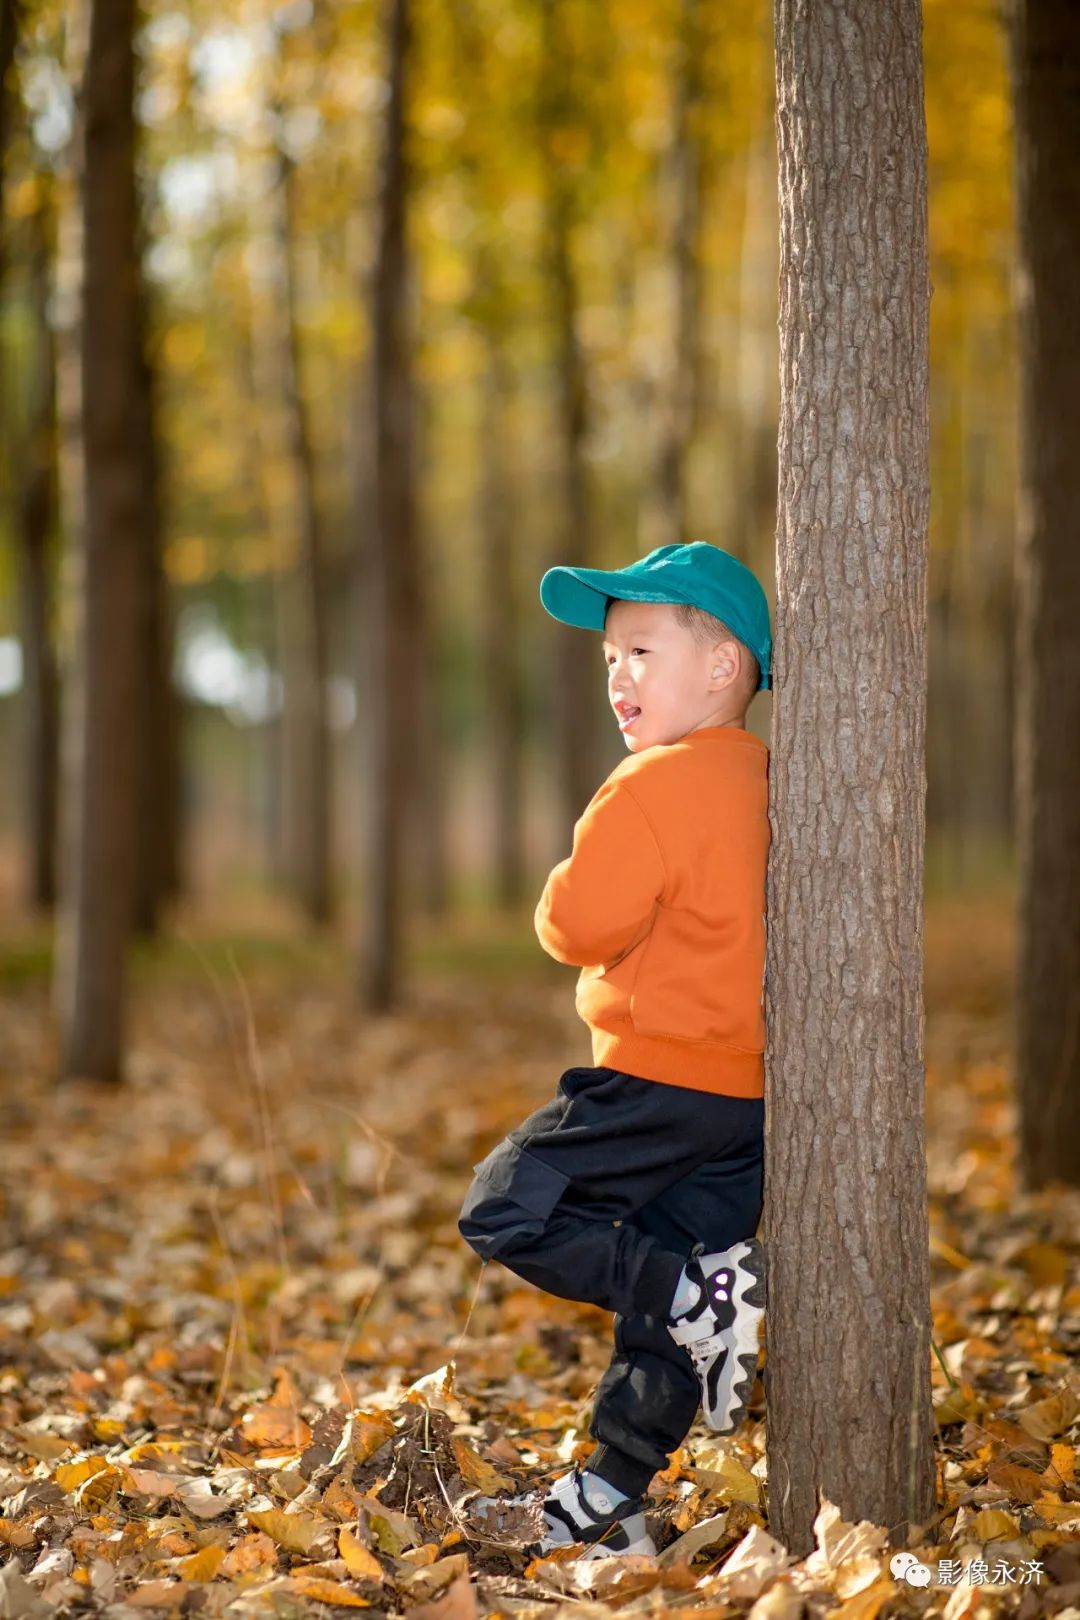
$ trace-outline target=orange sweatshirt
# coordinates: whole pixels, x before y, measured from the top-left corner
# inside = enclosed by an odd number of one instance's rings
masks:
[[[691,732],[674,744],[652,746],[619,762],[575,824],[572,853],[551,871],[534,915],[539,943],[556,960],[581,967],[576,993],[576,1009],[591,1031],[593,1065],[703,1091],[745,1097],[763,1096],[765,908],[765,877],[770,834],[767,812],[767,746],[745,729],[718,725]]]

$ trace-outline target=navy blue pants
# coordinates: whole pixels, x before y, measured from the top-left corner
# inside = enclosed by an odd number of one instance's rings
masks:
[[[690,1431],[701,1398],[690,1355],[670,1337],[664,1322],[684,1263],[697,1240],[713,1253],[755,1234],[762,1208],[764,1100],[722,1096],[641,1078],[608,1068],[581,1067],[563,1072],[554,1098],[515,1127],[478,1165],[459,1217],[459,1232],[483,1260],[496,1259],[522,1278],[559,1297],[596,1304],[615,1313],[613,1358],[599,1386],[588,1432],[600,1442],[586,1465],[628,1495],[640,1495]]]

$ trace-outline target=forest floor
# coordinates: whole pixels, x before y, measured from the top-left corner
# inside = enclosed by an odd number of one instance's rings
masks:
[[[971,899],[932,906],[927,921],[928,1125],[939,1511],[916,1548],[928,1585],[893,1578],[884,1527],[845,1525],[830,1503],[819,1514],[816,1551],[796,1561],[768,1535],[763,1387],[738,1434],[717,1438],[699,1423],[649,1493],[658,1559],[529,1558],[535,1513],[496,1541],[470,1505],[478,1494],[538,1488],[588,1452],[590,1399],[610,1353],[609,1314],[547,1297],[495,1264],[482,1268],[455,1228],[472,1166],[514,1123],[551,1096],[561,1070],[590,1059],[573,1007],[574,971],[548,964],[522,929],[503,938],[479,925],[419,942],[401,1012],[364,1020],[350,1008],[350,967],[339,947],[263,940],[196,920],[136,970],[126,1085],[53,1084],[54,1045],[39,938],[12,947],[0,964],[5,1105],[0,1194],[0,1616],[296,1616],[364,1609],[434,1620],[688,1612],[708,1620],[887,1616],[1080,1615],[1080,1199],[1075,1195],[1024,1197],[1016,1191],[1008,1064],[1011,943],[1006,903]]]

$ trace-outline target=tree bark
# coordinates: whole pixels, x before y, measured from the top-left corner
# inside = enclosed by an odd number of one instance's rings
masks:
[[[329,660],[324,583],[324,545],[318,505],[309,420],[301,385],[295,251],[295,172],[287,151],[278,152],[280,196],[279,245],[284,292],[282,343],[282,372],[288,451],[293,470],[299,549],[297,568],[284,585],[290,632],[288,641],[293,653],[287,678],[293,683],[296,720],[294,747],[289,763],[295,811],[296,890],[305,916],[312,926],[325,926],[332,920],[331,863],[331,754],[326,699]]]
[[[57,961],[62,1075],[115,1081],[122,1076],[126,987],[125,950],[132,914],[135,786],[135,693],[142,511],[133,367],[122,360],[135,352],[137,333],[133,0],[93,0],[82,96],[83,163],[82,167],[83,271],[80,317],[81,424],[85,518],[81,539],[81,610],[73,691],[64,719],[70,728],[65,757],[70,836],[65,845]]]
[[[525,898],[526,879],[523,844],[524,766],[521,716],[525,708],[523,682],[518,657],[522,616],[514,579],[513,504],[508,419],[513,384],[502,333],[490,323],[484,333],[486,355],[482,388],[483,459],[481,524],[484,564],[484,654],[485,688],[490,706],[491,783],[494,824],[493,871],[497,903],[504,908],[517,908]]]
[[[48,312],[53,242],[51,201],[47,193],[31,219],[30,276],[34,347],[19,513],[21,638],[24,651],[24,694],[25,827],[27,858],[27,893],[32,905],[47,911],[55,904],[59,749],[59,676],[52,621],[55,563],[49,552],[57,515],[57,447],[55,353]]]
[[[1080,634],[1080,460],[1076,452],[1076,424],[1080,390],[1080,323],[1076,318],[1076,281],[1080,239],[1080,15],[1070,0],[1015,0],[1011,32],[1015,108],[1017,221],[1019,233],[1020,481],[1017,570],[1016,708],[1015,758],[1018,909],[1016,1056],[1021,1175],[1028,1190],[1057,1181],[1080,1186],[1080,761]]]
[[[851,1520],[870,1519],[902,1541],[904,1527],[929,1517],[934,1497],[921,987],[928,474],[928,298],[925,135],[919,0],[886,0],[870,9],[848,0],[825,6],[777,0],[775,14],[780,213],[780,416],[777,607],[769,894],[766,1204],[769,1511],[772,1531],[800,1556],[810,1549],[820,1490]]]
[[[51,618],[52,574],[49,545],[56,514],[56,418],[53,344],[48,314],[52,235],[51,182],[41,173],[39,205],[28,222],[28,260],[33,349],[29,387],[28,422],[22,465],[17,471],[9,462],[3,470],[9,486],[18,490],[14,527],[19,553],[18,567],[20,640],[23,652],[22,750],[24,765],[24,814],[27,898],[32,906],[49,911],[56,899],[56,841],[58,757],[59,681]],[[20,0],[0,0],[0,291],[4,286],[10,254],[4,208],[7,155],[12,133],[12,71],[22,18]],[[4,390],[0,389],[0,418],[5,408]]]
[[[701,157],[698,122],[702,100],[702,51],[699,0],[682,0],[679,28],[674,127],[667,168],[667,190],[671,200],[672,232],[670,275],[673,311],[671,356],[659,413],[659,443],[653,509],[649,516],[646,549],[687,541],[686,465],[697,413],[697,377],[700,313],[699,235],[701,211]]]
[[[584,454],[588,431],[588,401],[584,358],[577,330],[579,296],[572,247],[575,202],[572,177],[559,153],[559,141],[574,120],[568,92],[570,53],[563,35],[564,24],[558,0],[540,0],[542,27],[541,138],[544,169],[547,273],[552,298],[558,414],[561,514],[558,545],[549,565],[591,566],[588,472]],[[596,788],[596,676],[600,652],[593,634],[557,623],[548,628],[555,645],[555,750],[560,769],[561,825],[576,822]]]
[[[414,669],[417,710],[414,790],[409,797],[414,823],[415,854],[418,894],[405,899],[417,898],[425,916],[433,921],[446,915],[450,900],[449,803],[450,769],[453,757],[446,735],[445,681],[441,677],[438,641],[433,620],[429,621],[429,601],[419,582],[426,575],[420,564],[424,539],[418,513],[414,518],[414,565],[417,583],[412,593],[416,657]],[[414,404],[414,439],[412,455],[415,466],[425,465],[424,434],[426,429],[425,396],[421,395]]]
[[[406,99],[411,45],[410,0],[385,0],[389,92],[383,124],[376,253],[372,290],[373,531],[361,546],[359,564],[364,622],[361,641],[370,653],[363,666],[360,701],[368,710],[365,906],[359,985],[360,1002],[369,1010],[385,1010],[396,1002],[399,990],[402,917],[404,826],[415,775],[413,758],[418,718],[415,659],[420,614],[415,565],[411,441],[411,333],[406,215],[409,175],[406,147]]]
[[[180,703],[172,678],[174,635],[167,579],[164,568],[161,507],[161,467],[157,433],[157,384],[149,347],[148,303],[140,250],[136,259],[137,339],[132,359],[135,395],[134,414],[137,422],[142,538],[140,549],[140,596],[138,626],[140,675],[136,685],[138,750],[137,755],[135,878],[132,927],[141,936],[150,937],[159,931],[162,905],[180,886]]]
[[[504,198],[484,161],[481,132],[491,111],[485,71],[491,72],[487,38],[475,6],[465,0],[452,4],[454,70],[468,118],[460,159],[479,226],[474,234],[472,306],[482,333],[484,356],[479,419],[480,445],[479,525],[483,561],[482,584],[483,690],[487,706],[486,731],[490,749],[488,770],[493,841],[490,875],[497,906],[515,910],[525,900],[523,680],[519,656],[522,614],[514,576],[514,479],[510,427],[514,382],[508,347],[512,311],[500,260],[497,222]]]

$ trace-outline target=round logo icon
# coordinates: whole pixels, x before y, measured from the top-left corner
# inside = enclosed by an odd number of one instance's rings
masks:
[[[893,1555],[890,1561],[890,1571],[896,1579],[902,1579],[914,1587],[924,1587],[930,1584],[932,1576],[929,1567],[921,1563],[912,1552],[902,1551]]]

